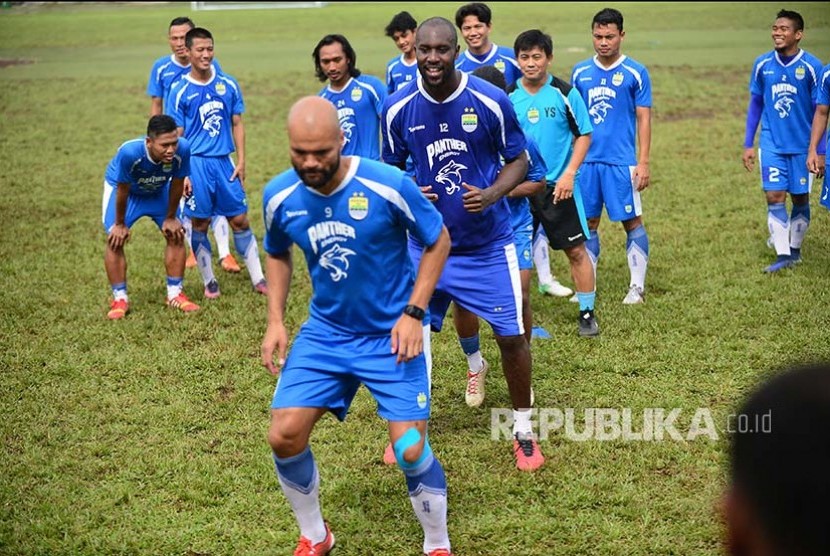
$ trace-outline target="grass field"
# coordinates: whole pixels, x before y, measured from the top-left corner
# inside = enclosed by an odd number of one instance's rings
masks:
[[[189,12],[189,5],[17,7],[0,11],[0,58],[34,62],[0,69],[0,467],[0,554],[172,554],[185,556],[289,554],[297,539],[297,526],[277,484],[265,437],[274,379],[261,368],[257,354],[265,323],[265,300],[253,294],[246,276],[219,275],[223,296],[187,318],[164,309],[162,243],[149,220],[137,224],[127,251],[132,312],[122,323],[105,320],[109,291],[103,267],[104,237],[99,221],[103,170],[121,142],[144,133],[149,102],[144,92],[151,61],[168,52],[165,27],[174,16],[189,15],[213,32],[221,66],[240,81],[247,105],[248,191],[254,230],[262,238],[261,195],[265,182],[288,166],[284,119],[294,99],[317,91],[310,53],[322,34],[341,31],[355,45],[360,70],[380,76],[396,49],[382,29],[402,3],[331,3],[323,9]],[[490,441],[490,408],[509,407],[507,388],[497,371],[491,374],[485,408],[471,411],[462,401],[466,363],[451,332],[433,336],[435,363],[431,443],[446,469],[450,492],[449,529],[456,555],[713,555],[721,552],[722,529],[716,509],[725,478],[727,418],[746,391],[781,365],[830,358],[830,215],[813,199],[813,218],[800,267],[771,277],[760,271],[774,256],[766,246],[766,210],[756,174],[747,174],[740,163],[750,65],[757,55],[772,48],[769,33],[777,3],[617,3],[627,18],[624,52],[649,66],[654,90],[652,185],[643,198],[652,251],[645,306],[622,307],[628,276],[622,230],[604,221],[596,307],[603,335],[593,342],[577,338],[575,306],[532,293],[536,319],[554,338],[533,343],[535,403],[539,408],[630,408],[635,417],[650,408],[681,409],[676,426],[685,435],[697,407],[711,411],[718,439],[643,441],[576,441],[560,430],[541,442],[548,463],[533,475],[515,471],[508,441]],[[360,391],[346,423],[323,419],[311,443],[321,470],[323,510],[339,538],[336,554],[419,554],[421,539],[399,470],[381,464],[386,432],[366,391]],[[567,78],[574,63],[592,55],[589,20],[604,4],[502,3],[493,3],[495,43],[510,45],[521,30],[538,26],[555,37],[554,73]],[[808,24],[803,46],[824,61],[830,60],[830,14],[825,3],[794,3]],[[297,265],[287,321],[293,332],[305,320],[309,289],[304,267]],[[451,17],[459,3],[407,4],[418,21],[435,14]],[[186,290],[198,303],[203,301],[197,270],[187,270]],[[483,353],[492,363],[499,360],[491,333],[483,328]],[[568,284],[565,257],[554,253],[555,271]]]

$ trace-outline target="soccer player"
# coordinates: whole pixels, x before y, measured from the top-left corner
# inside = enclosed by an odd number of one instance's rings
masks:
[[[398,89],[410,82],[415,80],[417,75],[417,67],[414,46],[415,31],[417,27],[417,22],[408,11],[402,11],[395,15],[385,29],[385,34],[393,40],[402,54],[387,62],[386,75],[387,94],[392,94]]]
[[[747,171],[752,171],[755,164],[754,137],[760,120],[761,124],[758,159],[768,210],[767,222],[770,236],[777,255],[777,259],[763,270],[768,273],[777,272],[801,261],[801,247],[810,223],[809,193],[813,181],[806,163],[818,87],[818,79],[822,66],[818,58],[798,47],[804,31],[804,20],[797,11],[780,10],[772,27],[773,50],[756,58],[750,78],[750,99],[746,122],[746,131],[742,161]],[[792,200],[791,214],[787,215],[786,204],[787,192]]]
[[[459,51],[456,31],[451,22],[443,18],[431,18],[420,25],[416,33],[416,52],[421,79],[389,97],[384,107],[384,127],[383,160],[403,169],[408,155],[413,159],[417,184],[442,214],[452,240],[452,249],[430,304],[431,326],[438,331],[450,302],[469,310],[490,324],[495,334],[514,410],[514,452],[518,469],[533,470],[542,465],[544,459],[533,433],[530,419],[531,355],[524,333],[521,313],[521,289],[516,252],[505,195],[523,181],[527,173],[526,141],[506,94],[486,81],[456,70],[454,63]],[[410,255],[417,261],[423,248],[415,241],[410,244]]]
[[[470,3],[460,7],[455,13],[455,22],[467,45],[467,49],[457,59],[455,67],[466,73],[470,73],[480,66],[491,65],[495,67],[504,74],[508,86],[512,85],[520,75],[518,65],[510,49],[496,45],[490,40],[489,35],[492,30],[492,13],[489,7],[483,3]]]
[[[206,235],[212,214],[219,214],[227,217],[233,232],[236,249],[245,262],[254,290],[264,295],[267,290],[256,243],[247,215],[247,202],[243,183],[245,176],[245,134],[242,118],[244,103],[240,87],[234,78],[213,68],[214,44],[212,35],[207,29],[196,27],[186,33],[186,46],[191,60],[191,71],[171,88],[167,104],[183,136],[188,139],[192,150],[192,193],[185,204],[185,214],[193,220],[191,247],[196,256],[199,270],[205,286],[204,295],[211,300],[220,296],[220,288],[212,269],[211,246]],[[230,154],[237,152],[237,161],[235,166]]]
[[[597,12],[592,21],[593,44],[596,54],[593,58],[579,63],[573,69],[571,83],[580,93],[587,107],[594,129],[589,150],[581,167],[579,183],[590,235],[586,245],[595,273],[600,252],[599,224],[603,205],[611,221],[621,221],[627,236],[626,247],[630,278],[629,289],[622,304],[638,304],[644,302],[645,279],[649,254],[649,239],[643,224],[640,194],[650,183],[649,161],[651,138],[651,81],[647,70],[643,65],[621,53],[621,46],[625,35],[622,15],[617,9],[607,8]]]
[[[568,258],[579,304],[578,332],[581,337],[593,337],[599,335],[599,328],[594,314],[595,288],[594,270],[585,246],[590,234],[587,227],[578,179],[579,169],[590,147],[592,127],[586,106],[577,90],[566,82],[549,73],[548,69],[553,59],[553,46],[551,37],[537,29],[522,32],[515,40],[514,49],[522,74],[509,94],[522,128],[527,136],[533,138],[540,148],[548,170],[546,178],[548,188],[543,196],[533,198],[533,208],[554,249],[564,250]]]
[[[451,556],[447,525],[447,488],[443,468],[429,446],[427,421],[430,413],[430,388],[423,349],[426,307],[450,250],[450,237],[440,215],[408,176],[395,168],[366,158],[341,156],[343,134],[334,106],[319,97],[304,97],[293,106],[287,119],[292,168],[277,176],[266,186],[263,197],[268,281],[268,325],[262,344],[262,362],[274,375],[282,369],[273,398],[269,433],[278,479],[299,524],[301,534],[295,556],[328,555],[335,539],[323,517],[319,499],[320,476],[308,442],[315,423],[329,410],[342,421],[361,382],[377,400],[379,415],[388,421],[388,430],[398,464],[404,473],[412,506],[424,530],[423,552],[430,556]],[[292,274],[292,243],[304,252],[313,288],[308,320],[302,325],[286,361],[288,337],[283,318]],[[407,235],[415,236],[426,246],[418,266],[414,267],[407,250]]]
[[[533,224],[528,197],[538,194],[544,190],[547,169],[536,144],[528,139],[527,148],[529,167],[526,179],[506,195],[511,217],[511,223],[516,249],[521,284],[522,302],[521,308],[525,339],[530,344],[532,337],[532,311],[530,301],[530,282],[532,265],[531,244]],[[489,366],[481,354],[478,317],[473,313],[456,304],[453,309],[453,319],[459,342],[468,362],[467,387],[465,394],[465,401],[469,407],[478,407],[483,403],[485,396],[485,381]],[[503,90],[507,89],[503,74],[493,66],[481,66],[471,73]],[[533,405],[533,395],[531,391],[531,405]]]
[[[820,203],[830,211],[830,184],[826,176],[826,144],[830,139],[830,130],[828,130],[828,110],[830,106],[830,63],[822,69],[817,96],[815,112],[813,117],[807,163],[809,171],[815,174],[817,178],[824,177]]]
[[[356,67],[356,54],[346,37],[336,34],[331,34],[323,37],[316,46],[312,54],[315,64],[316,75],[321,82],[330,82],[317,94],[335,105],[340,124],[344,132],[343,155],[355,155],[376,160],[380,160],[380,124],[379,119],[384,101],[387,95],[386,86],[379,78],[363,74]]]
[[[167,305],[183,312],[192,312],[200,309],[182,291],[185,258],[184,231],[176,215],[183,188],[184,177],[188,175],[190,166],[190,148],[187,141],[179,138],[174,120],[168,116],[156,115],[149,119],[146,136],[123,143],[107,167],[103,185],[102,220],[107,236],[105,267],[114,296],[107,317],[112,320],[124,318],[129,310],[126,273],[127,267],[124,247],[130,236],[130,228],[140,217],[147,216],[152,218],[166,239],[165,264],[167,275]]]
[[[190,71],[190,61],[185,44],[185,34],[196,25],[187,17],[177,17],[171,21],[168,30],[168,42],[173,54],[163,56],[155,61],[151,69],[147,89],[147,95],[151,97],[150,116],[164,113],[163,104],[169,93],[171,85]],[[240,272],[240,267],[230,251],[227,219],[223,216],[215,216],[212,220],[212,227],[216,240],[222,268],[228,272]],[[184,195],[179,213],[186,232],[186,244],[190,244],[192,229],[191,220],[182,214]],[[195,257],[191,251],[186,261],[186,267],[196,266]],[[213,63],[217,71],[221,71],[219,64],[215,59]]]
[[[830,426],[830,364],[823,362],[792,368],[777,374],[755,389],[730,418],[729,478],[723,504],[727,534],[726,543],[727,553],[733,556],[796,555],[803,556],[825,556],[830,553],[830,530],[827,526],[828,512],[825,506],[830,487],[830,444],[827,440],[827,431]]]

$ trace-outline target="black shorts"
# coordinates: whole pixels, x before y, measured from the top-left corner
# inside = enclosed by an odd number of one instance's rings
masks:
[[[586,231],[582,226],[575,201],[573,197],[553,203],[554,188],[548,187],[544,191],[530,198],[531,211],[534,218],[534,230],[537,224],[541,224],[549,240],[550,246],[556,250],[564,250],[584,243],[587,239]]]

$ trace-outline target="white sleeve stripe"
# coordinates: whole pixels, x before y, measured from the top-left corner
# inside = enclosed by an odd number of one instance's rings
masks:
[[[386,185],[358,176],[354,177],[369,189],[374,192],[387,201],[391,203],[401,210],[411,222],[415,222],[414,216],[410,208],[405,200],[398,191]]]
[[[638,83],[638,86],[641,90],[643,86],[642,75],[634,68],[630,66],[623,64],[622,63],[622,67],[629,71],[635,78]]]
[[[479,92],[472,89],[469,89],[471,93],[481,101],[488,108],[496,115],[500,123],[500,127],[502,143],[506,146],[506,135],[504,115],[499,104],[495,101]]]
[[[381,100],[377,92],[374,87],[369,84],[365,83],[355,80],[356,84],[361,87],[369,90],[375,98],[376,102],[377,101]]]
[[[410,100],[417,95],[419,91],[416,91],[396,103],[389,108],[386,115],[386,133],[391,152],[395,153],[395,146],[391,131],[391,126],[392,122],[397,115]]]
[[[754,75],[754,79],[757,79],[762,67],[773,58],[766,58],[764,59],[763,59],[756,65]]]
[[[292,194],[301,183],[299,180],[291,186],[273,196],[268,202],[265,209],[266,221],[266,233],[269,232],[273,222],[273,218],[276,211],[282,202]]]
[[[176,94],[174,104],[173,112],[179,111],[178,110],[181,97],[188,87],[188,83],[183,83],[183,85],[179,92]]]

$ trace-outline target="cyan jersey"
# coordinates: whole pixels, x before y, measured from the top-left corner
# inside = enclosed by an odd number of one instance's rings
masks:
[[[467,49],[457,58],[455,65],[456,69],[466,73],[471,73],[481,66],[493,66],[503,73],[508,87],[521,77],[521,71],[515,57],[513,50],[509,48],[492,44],[489,52],[481,56],[472,54]]]
[[[184,128],[184,137],[189,139],[193,156],[215,157],[226,156],[235,151],[235,146],[232,130],[232,119],[234,115],[242,115],[245,110],[241,89],[233,77],[212,70],[212,75],[209,81],[203,84],[196,81],[188,74],[172,85],[166,105],[166,109],[176,122],[177,126]]]
[[[501,160],[512,160],[521,155],[526,148],[526,139],[520,128],[510,101],[502,90],[477,77],[461,73],[459,88],[440,104],[426,92],[420,79],[389,97],[384,108],[383,123],[383,158],[385,162],[401,167],[410,155],[415,166],[415,179],[420,186],[432,186],[432,191],[438,195],[436,206],[443,216],[452,240],[452,252],[468,252],[501,248],[513,241],[508,207],[504,197],[480,213],[470,213],[464,208],[462,196],[466,191],[461,182],[485,189],[493,184],[502,166]]]
[[[784,64],[775,50],[760,56],[755,60],[749,86],[750,94],[763,96],[763,104],[759,145],[762,152],[773,152],[781,154],[793,154],[806,153],[809,146],[811,127],[818,88],[818,79],[822,69],[821,62],[814,56],[801,49],[789,63]]]
[[[579,92],[586,104],[593,128],[592,141],[584,162],[599,162],[608,164],[632,166],[636,164],[636,108],[641,107],[652,107],[651,81],[646,68],[641,64],[623,55],[607,69],[599,63],[597,56],[576,65],[572,71],[571,83]]]
[[[573,141],[578,137],[592,133],[593,129],[587,109],[577,89],[550,74],[546,83],[536,94],[529,93],[522,84],[522,79],[518,80],[509,95],[517,115],[521,127],[528,138],[532,138],[539,146],[548,169],[547,180],[549,186],[553,186],[559,179],[570,161],[573,150]]]
[[[387,93],[391,94],[407,84],[416,80],[418,74],[417,61],[413,61],[411,64],[407,64],[404,59],[404,55],[402,54],[394,58],[387,63],[386,76]]]
[[[105,181],[114,187],[121,183],[130,184],[130,195],[145,196],[151,196],[163,189],[172,178],[184,178],[190,174],[190,146],[186,139],[180,137],[172,162],[168,164],[153,161],[146,148],[145,137],[141,137],[122,144],[108,166],[105,173]]]
[[[172,83],[179,80],[182,76],[190,71],[190,64],[182,65],[177,61],[175,55],[172,54],[159,58],[153,65],[150,72],[147,89],[147,95],[151,97],[157,97],[166,100]],[[221,67],[218,62],[214,59],[213,64],[215,71],[221,72]]]
[[[524,229],[532,231],[532,216],[530,212],[530,206],[528,197],[518,197],[516,198],[507,198],[511,214],[511,227],[514,231]],[[527,151],[529,162],[528,171],[525,180],[528,181],[538,182],[545,178],[547,172],[547,168],[540,152],[534,140],[526,135],[527,143]]]
[[[387,95],[386,87],[377,77],[361,74],[360,76],[351,78],[341,91],[335,92],[327,85],[317,94],[335,104],[341,128],[345,137],[345,143],[342,149],[342,155],[354,155],[375,160],[380,160],[380,124],[379,120],[384,101]]]
[[[819,84],[816,103],[827,106],[830,105],[830,63],[822,69]],[[829,144],[830,142],[830,129],[829,127],[826,139]]]
[[[351,156],[350,168],[342,183],[330,195],[323,195],[305,185],[293,169],[283,172],[266,185],[263,196],[265,227],[264,250],[274,256],[287,252],[294,242],[304,251],[313,289],[309,313],[309,323],[349,334],[366,335],[388,335],[408,302],[416,274],[407,250],[407,232],[429,246],[436,242],[442,229],[442,217],[410,179],[398,169],[376,161]]]

